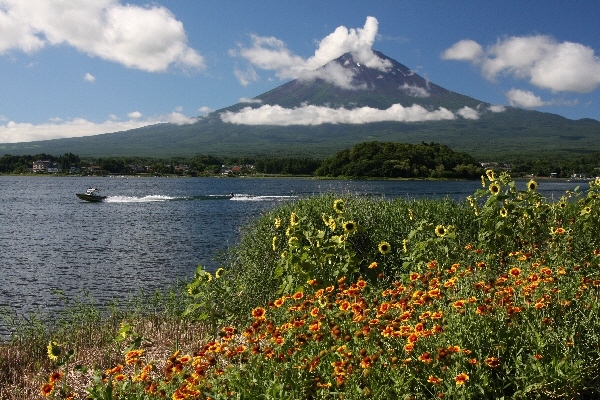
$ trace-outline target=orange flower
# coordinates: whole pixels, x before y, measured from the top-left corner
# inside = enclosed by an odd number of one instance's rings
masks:
[[[456,384],[457,386],[464,385],[469,379],[469,375],[468,375],[465,373],[460,373],[462,374],[458,374],[455,378]]]
[[[453,307],[457,309],[463,308],[465,303],[464,300],[458,300],[453,303]]]
[[[138,350],[132,350],[127,352],[125,356],[125,360],[126,364],[130,365],[138,362],[140,357],[143,355],[144,351],[145,350],[142,349]]]
[[[422,323],[417,323],[414,328],[415,333],[419,334],[424,331],[424,324]]]
[[[361,368],[366,369],[371,367],[372,365],[372,358],[368,356],[367,356],[363,358],[360,364]]]
[[[50,376],[49,381],[50,383],[54,383],[59,380],[63,377],[63,373],[59,371],[56,371]]]
[[[516,278],[517,277],[520,275],[521,271],[520,269],[515,267],[510,269],[509,273],[511,276]]]
[[[315,321],[309,325],[309,330],[314,331],[319,331],[320,327],[320,323],[317,321]]]
[[[41,395],[45,397],[49,396],[52,392],[54,388],[54,383],[52,383],[48,382],[41,387]]]
[[[420,361],[426,363],[430,363],[432,360],[432,358],[430,354],[431,353],[425,352],[419,356],[418,359]]]
[[[443,380],[434,376],[430,375],[427,381],[432,384],[437,385],[441,383],[442,381]]]
[[[276,299],[273,303],[273,305],[278,308],[282,306],[283,305],[285,301],[285,297],[280,297],[282,298]]]
[[[415,280],[419,279],[420,275],[418,273],[414,272],[410,274],[409,277],[411,281],[415,281]]]
[[[302,327],[305,323],[305,321],[303,320],[295,320],[292,325],[293,325],[294,328],[298,328]]]
[[[377,268],[378,265],[377,262],[372,262],[368,267],[368,269],[372,269]]]
[[[455,346],[450,346],[447,348],[449,352],[459,353],[461,349],[460,350],[460,346],[454,345]]]
[[[264,320],[265,318],[266,310],[262,307],[257,307],[252,310],[252,316],[256,319],[260,320]]]
[[[439,319],[444,317],[444,313],[441,311],[437,311],[431,314],[431,319]]]
[[[318,307],[315,307],[311,310],[310,314],[313,318],[314,317],[318,316],[319,312],[319,308]]]
[[[484,360],[485,364],[492,368],[496,368],[500,366],[500,362],[498,358],[494,357],[489,357]]]
[[[357,287],[361,289],[364,289],[367,285],[366,281],[365,281],[361,279],[359,279],[356,283]]]
[[[111,369],[106,370],[105,372],[107,375],[116,374],[122,371],[123,367],[124,366],[120,364],[115,367]]]
[[[409,343],[405,345],[404,348],[405,351],[410,353],[414,348],[414,343]]]
[[[296,292],[292,297],[295,300],[299,300],[303,298],[303,292],[301,291]]]
[[[390,304],[386,302],[385,302],[381,304],[378,310],[378,314],[385,314],[390,308]]]

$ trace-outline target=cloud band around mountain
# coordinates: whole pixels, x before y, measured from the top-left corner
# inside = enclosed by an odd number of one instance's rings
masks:
[[[220,114],[221,121],[228,123],[251,125],[274,125],[281,126],[304,125],[339,124],[364,124],[376,122],[410,122],[452,120],[457,117],[453,112],[445,108],[441,107],[434,111],[430,111],[419,105],[415,104],[409,107],[404,107],[399,104],[395,104],[384,110],[368,107],[363,107],[352,109],[341,108],[337,109],[322,106],[308,105],[290,109],[275,105],[264,105],[258,108],[246,107],[237,112],[226,111]],[[478,119],[478,112],[465,106],[458,114],[464,118],[471,119]]]
[[[46,123],[39,124],[23,123],[19,123],[12,121],[6,121],[6,118],[0,118],[0,121],[6,122],[4,125],[0,124],[0,143],[14,143],[63,138],[80,137],[96,135],[130,130],[160,123],[171,123],[179,125],[189,124],[198,121],[194,118],[189,118],[182,114],[177,112],[173,112],[163,116],[140,119],[142,115],[138,112],[133,112],[128,115],[130,119],[126,121],[119,120],[113,117],[102,123],[97,123],[81,118],[64,121],[58,118]]]

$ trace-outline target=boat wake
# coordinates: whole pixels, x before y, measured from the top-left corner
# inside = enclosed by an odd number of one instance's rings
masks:
[[[149,195],[141,197],[129,196],[109,196],[103,201],[109,203],[134,203],[155,202],[178,201],[191,201],[214,200],[250,201],[282,201],[295,198],[298,196],[261,196],[246,194],[230,194],[226,195],[207,195],[199,196],[177,197],[162,195]]]
[[[236,194],[230,199],[233,201],[283,201],[293,199],[298,197],[296,196],[280,196],[268,195],[258,196],[246,194]]]
[[[116,203],[129,203],[152,202],[160,202],[177,200],[181,200],[186,199],[181,197],[175,197],[160,195],[148,195],[143,197],[125,196],[108,196],[103,202]]]

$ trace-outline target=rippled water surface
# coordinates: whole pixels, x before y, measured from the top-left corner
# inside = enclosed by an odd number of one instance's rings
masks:
[[[99,178],[31,177],[0,176],[0,307],[8,306],[20,313],[36,310],[48,310],[61,306],[56,289],[71,296],[87,294],[100,301],[123,298],[142,289],[151,290],[170,285],[176,281],[190,278],[199,263],[212,270],[217,267],[216,254],[238,241],[240,228],[250,219],[257,217],[261,212],[285,201],[325,192],[350,193],[380,197],[434,197],[449,196],[460,200],[481,186],[479,182],[374,181],[325,181],[305,179],[194,178]],[[87,187],[97,187],[109,198],[103,203],[89,203],[78,199],[74,193],[84,192]],[[574,189],[576,183],[556,182],[542,182],[539,188],[549,196],[559,196],[567,189]]]

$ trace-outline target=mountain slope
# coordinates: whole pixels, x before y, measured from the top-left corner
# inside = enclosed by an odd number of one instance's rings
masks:
[[[508,107],[502,112],[493,112],[489,104],[448,90],[424,79],[403,65],[379,53],[375,53],[391,67],[386,71],[367,67],[357,62],[351,54],[346,54],[322,67],[323,71],[332,67],[353,77],[345,89],[321,79],[296,79],[258,96],[255,103],[239,103],[212,113],[189,125],[161,124],[129,131],[85,137],[0,145],[0,153],[17,155],[46,153],[59,155],[70,152],[83,156],[151,156],[155,157],[190,156],[195,154],[297,156],[325,157],[364,141],[382,141],[411,143],[436,142],[450,146],[453,150],[467,152],[482,159],[496,158],[511,154],[536,155],[543,153],[583,153],[600,151],[600,122],[590,119],[575,121],[553,114]],[[247,125],[222,122],[220,114],[277,105],[289,109],[297,109],[306,104],[348,109],[366,107],[384,110],[395,104],[402,104],[405,108],[416,104],[429,111],[438,110],[442,107],[456,114],[465,107],[479,118],[470,119],[457,116],[452,120],[413,122],[374,122],[362,124],[328,123],[317,125]]]
[[[430,108],[436,108],[443,107],[451,109],[457,109],[467,106],[474,108],[483,102],[445,89],[433,83],[426,80],[405,66],[379,52],[375,52],[380,58],[392,64],[388,72],[383,72],[377,69],[365,67],[356,61],[352,55],[348,53],[331,62],[352,70],[354,77],[351,85],[362,89],[343,89],[322,79],[306,80],[297,79],[282,85],[257,97],[264,104],[276,104],[288,108],[296,107],[305,101],[313,105],[327,105],[333,108],[345,107],[352,105],[359,107],[367,106],[380,109],[385,109],[397,103],[407,106],[417,104]]]

